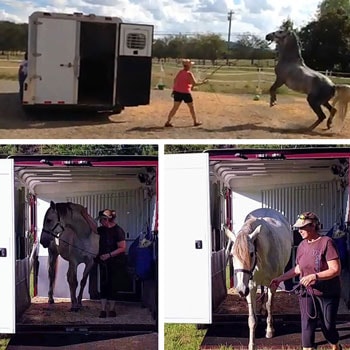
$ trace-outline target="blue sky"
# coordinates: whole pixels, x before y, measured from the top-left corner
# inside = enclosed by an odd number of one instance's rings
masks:
[[[27,22],[29,15],[35,11],[64,12],[70,13],[74,12],[93,13],[97,15],[119,16],[125,22],[154,24],[156,36],[162,34],[193,33],[219,33],[226,39],[228,31],[228,13],[231,9],[234,13],[232,19],[232,40],[236,38],[236,33],[250,32],[263,37],[269,32],[276,30],[283,20],[290,16],[297,27],[303,26],[315,17],[319,0],[73,0],[0,0],[0,20],[7,20],[15,22]]]

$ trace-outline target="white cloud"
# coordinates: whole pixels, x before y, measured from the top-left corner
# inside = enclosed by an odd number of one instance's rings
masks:
[[[8,20],[18,22],[26,22],[30,14],[35,11],[64,12],[73,12],[94,13],[98,15],[119,16],[126,22],[155,24],[155,33],[203,33],[208,32],[221,34],[223,38],[227,38],[228,26],[228,11],[233,10],[234,14],[232,18],[232,30],[233,36],[238,33],[251,32],[263,37],[267,33],[277,29],[285,19],[289,17],[297,27],[304,26],[314,18],[320,0],[206,0],[92,0],[2,0],[0,6],[0,20]]]

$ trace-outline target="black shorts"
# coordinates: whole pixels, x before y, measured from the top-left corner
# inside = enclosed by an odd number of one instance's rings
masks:
[[[186,103],[192,103],[193,101],[192,95],[189,93],[182,93],[174,91],[173,92],[173,97],[175,102],[180,102],[184,101]]]

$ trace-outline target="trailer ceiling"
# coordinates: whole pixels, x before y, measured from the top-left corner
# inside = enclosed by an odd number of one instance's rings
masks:
[[[57,166],[53,167],[47,166],[40,167],[36,166],[28,166],[24,167],[14,167],[19,183],[27,187],[36,194],[57,192],[57,190],[63,189],[66,191],[78,192],[88,189],[91,191],[106,190],[120,190],[140,187],[142,185],[139,179],[139,174],[149,174],[153,177],[154,173],[150,173],[150,167],[120,167],[116,166],[102,167],[95,166],[91,167],[77,167]]]
[[[248,159],[236,158],[238,159],[218,160],[211,160],[210,165],[211,177],[222,181],[228,186],[232,188],[242,186],[249,184],[258,186],[262,184],[269,184],[272,186],[276,184],[287,184],[293,182],[309,182],[334,179],[340,176],[333,171],[334,167],[340,167],[340,169],[347,166],[344,161],[344,158],[312,159]]]

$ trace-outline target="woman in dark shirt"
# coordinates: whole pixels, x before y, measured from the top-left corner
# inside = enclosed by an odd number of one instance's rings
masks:
[[[315,332],[317,325],[317,318],[321,323],[321,329],[325,338],[330,344],[332,350],[339,350],[343,347],[338,343],[339,335],[336,329],[336,319],[340,298],[340,280],[341,266],[338,252],[334,242],[330,237],[320,235],[320,222],[316,214],[309,212],[302,213],[294,225],[298,229],[303,240],[298,247],[296,257],[296,265],[282,275],[272,280],[270,286],[277,286],[282,282],[300,274],[300,284],[309,289],[307,294],[302,295],[299,299],[301,317],[302,339],[303,350],[314,349],[315,345]],[[313,301],[315,301],[316,310]]]
[[[107,317],[107,301],[109,304],[109,308],[108,317],[116,317],[115,305],[117,298],[118,292],[125,290],[127,282],[127,263],[125,253],[126,249],[125,232],[120,226],[115,223],[116,212],[112,210],[106,209],[99,212],[99,218],[101,225],[97,230],[100,237],[99,253],[100,265],[100,285],[101,311],[99,317],[103,318]]]

